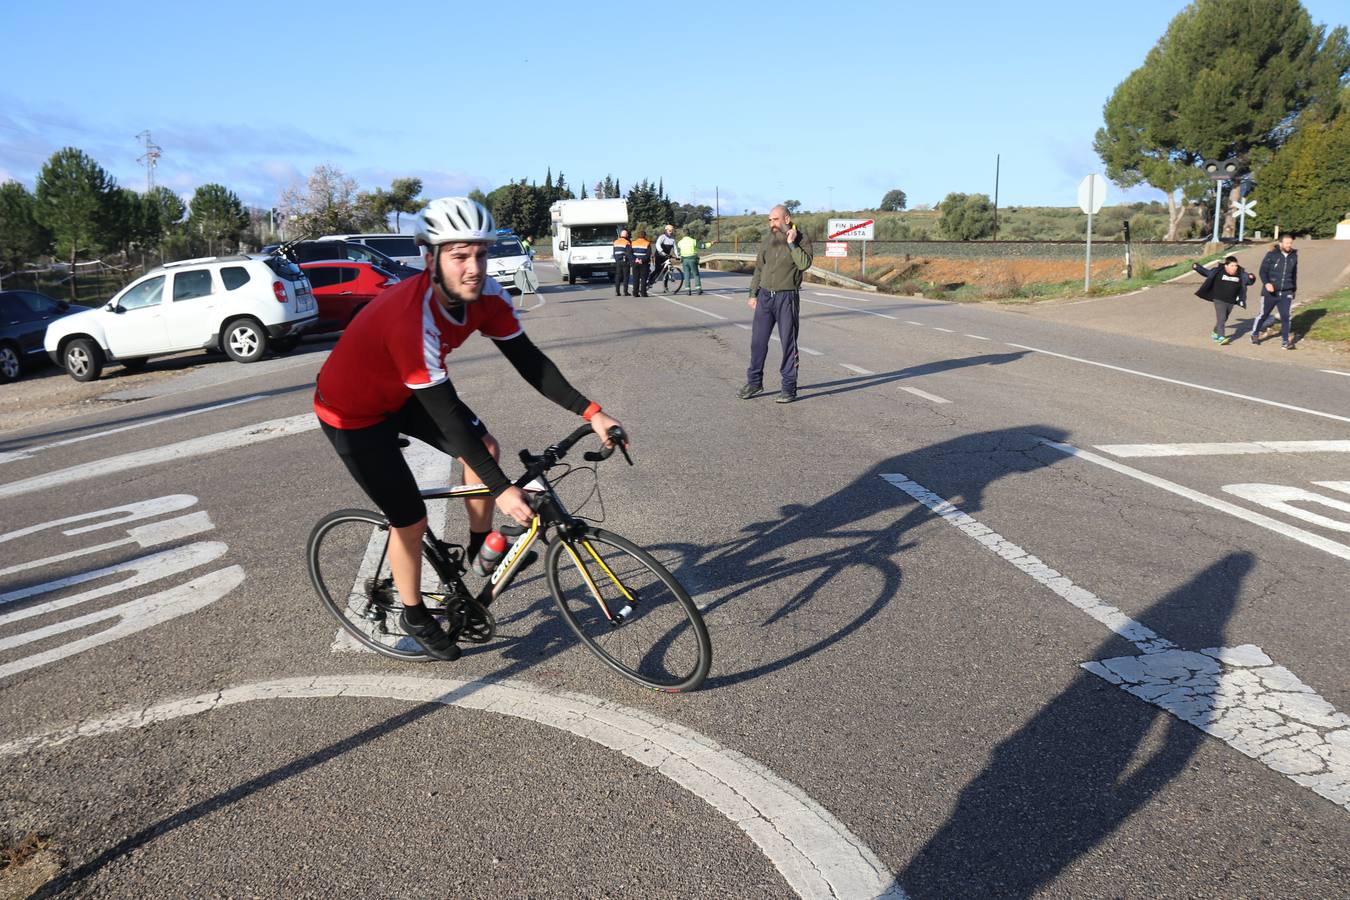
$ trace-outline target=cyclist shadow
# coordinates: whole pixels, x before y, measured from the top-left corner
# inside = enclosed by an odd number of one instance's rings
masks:
[[[951,815],[896,878],[912,896],[1030,896],[1042,892],[1066,867],[1101,843],[1188,767],[1206,737],[1198,727],[1133,697],[1088,671],[1081,671],[1067,687],[991,753],[988,765],[963,789]],[[1138,617],[1139,622],[1178,641],[1181,648],[1199,650],[1223,646],[1225,627],[1238,601],[1242,583],[1255,564],[1249,552],[1233,552],[1210,564]],[[1098,646],[1089,660],[1139,654],[1127,641],[1112,634]]]
[[[1066,432],[1045,426],[1031,426],[972,434],[888,458],[869,467],[845,487],[813,504],[784,506],[780,517],[746,525],[741,536],[714,546],[668,543],[652,549],[688,588],[703,611],[714,640],[714,668],[704,690],[733,685],[780,670],[821,652],[863,628],[900,594],[904,575],[895,556],[914,545],[910,531],[933,520],[933,513],[886,483],[881,476],[900,474],[928,484],[971,515],[982,509],[986,488],[1004,476],[1055,464],[1065,456],[1044,446],[1041,439],[1066,440]],[[836,546],[805,557],[800,548],[833,541]],[[767,648],[796,646],[775,656]],[[951,458],[964,461],[959,471],[951,467]],[[752,660],[752,652],[772,658]],[[948,486],[955,474],[957,490]],[[858,590],[868,582],[865,597]]]

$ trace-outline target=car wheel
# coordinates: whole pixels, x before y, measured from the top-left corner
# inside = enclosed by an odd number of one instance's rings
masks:
[[[285,354],[289,353],[298,347],[301,339],[297,334],[275,339],[271,341],[271,346],[274,353],[281,354]]]
[[[16,380],[21,373],[22,367],[21,359],[17,349],[14,345],[8,343],[0,344],[0,383],[6,383]]]
[[[259,323],[251,319],[238,319],[229,323],[225,330],[221,348],[231,359],[243,363],[250,363],[261,359],[268,349],[268,336]]]
[[[63,356],[65,368],[72,378],[80,382],[88,382],[100,378],[104,363],[104,356],[100,347],[87,338],[79,338],[71,341],[64,347]]]
[[[574,285],[576,282],[576,274],[569,272],[567,279],[569,285]]]
[[[121,363],[125,371],[132,373],[143,371],[148,363],[148,357],[141,357],[122,360]]]

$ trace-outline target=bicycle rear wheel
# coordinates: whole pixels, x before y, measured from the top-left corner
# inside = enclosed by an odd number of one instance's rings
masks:
[[[663,290],[667,293],[674,292],[678,294],[681,288],[683,281],[683,273],[681,268],[667,268],[664,278],[664,283]]]
[[[651,555],[625,538],[599,528],[588,528],[581,536],[554,540],[549,547],[545,565],[550,591],[563,617],[585,645],[616,672],[641,685],[661,692],[687,692],[700,687],[709,671],[712,656],[709,635],[698,608],[674,576]]]
[[[369,650],[400,660],[426,660],[431,658],[400,626],[401,604],[394,586],[388,560],[388,523],[379,512],[347,508],[328,515],[315,526],[308,541],[307,556],[310,578],[320,599],[342,628],[333,644],[333,651]],[[434,550],[427,544],[423,546],[422,601],[445,628],[465,630],[459,639],[480,642],[489,638],[495,629],[490,613],[470,601],[476,621],[465,629],[465,600],[460,582],[456,579],[447,588],[433,562]]]

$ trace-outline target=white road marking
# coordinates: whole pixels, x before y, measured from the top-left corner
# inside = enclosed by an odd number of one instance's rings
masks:
[[[990,339],[986,337],[981,336],[972,334],[967,334],[964,336],[974,339],[982,341],[990,341]]]
[[[828,297],[840,299],[853,300],[867,302],[871,302],[871,298],[859,296],[841,295],[832,293],[813,291],[813,296],[824,297]]]
[[[673,304],[702,314],[721,321],[726,321],[726,317],[698,307],[680,302],[671,298],[662,296],[658,298]]]
[[[805,302],[851,312],[873,316],[896,321],[897,317],[887,314],[829,303],[823,301],[800,298]]]
[[[1327,529],[1350,533],[1350,521],[1330,518],[1293,505],[1296,502],[1321,505],[1345,513],[1350,513],[1350,503],[1295,486],[1271,484],[1249,483],[1225,485],[1221,489],[1225,492],[1273,510]],[[1324,487],[1350,492],[1350,482],[1326,482],[1313,482]]]
[[[798,350],[812,356],[823,356],[824,354],[820,351],[798,344]],[[753,330],[751,326],[743,323],[734,323],[737,327],[749,331]],[[771,340],[781,342],[777,336],[771,335]]]
[[[42,451],[78,443],[132,430],[160,424],[168,421],[192,416],[262,399],[264,395],[255,395],[197,409],[145,420],[115,428],[45,444],[26,447],[12,451],[0,452],[0,464],[31,457]]]
[[[1350,440],[1310,440],[1306,441],[1264,441],[1217,443],[1135,444],[1119,444],[1097,445],[1098,449],[1117,457],[1131,458],[1286,453],[1311,453],[1350,452]]]
[[[898,473],[880,477],[933,511],[939,517],[1138,648],[1143,654],[1082,663],[1081,667],[1193,725],[1350,811],[1350,716],[1341,713],[1285,667],[1277,665],[1256,645],[1186,651],[1139,623],[921,485]]]
[[[924,323],[922,322],[911,320],[905,320],[905,324],[920,327],[926,327]]]
[[[1330,374],[1335,374],[1350,377],[1350,372],[1347,372],[1335,370],[1324,370],[1319,371]]]
[[[751,326],[743,323],[735,323],[736,327],[749,331],[752,330]]]
[[[124,712],[0,744],[0,756],[17,756],[87,737],[141,728],[252,701],[303,698],[382,698],[443,705],[510,716],[551,727],[610,748],[661,774],[718,810],[754,841],[799,897],[902,899],[906,896],[880,859],[842,823],[800,789],[753,760],[693,730],[642,711],[578,693],[551,692],[522,681],[475,682],[382,675],[352,675],[285,679],[247,684]]]
[[[860,367],[845,363],[839,364],[844,368],[859,375],[866,376],[874,375],[877,374],[873,372]]]
[[[1008,346],[1033,352],[1147,378],[1266,405],[1287,410],[1350,423],[1350,417],[1333,414],[1296,406],[1199,384],[1191,383],[1154,374],[1041,349],[1015,343],[1007,342]]]
[[[952,401],[940,397],[917,388],[901,386],[902,390],[929,401],[938,404],[947,404]]]
[[[189,457],[204,455],[256,444],[267,440],[299,434],[318,428],[318,418],[311,412],[295,416],[268,421],[153,448],[149,448],[0,485],[0,499],[55,487],[67,488],[73,483],[113,474],[122,474],[131,469],[171,462],[177,464]]]
[[[949,329],[936,326],[933,326],[934,330],[941,332],[951,334],[956,332],[952,329]]]
[[[1114,461],[1086,450],[1069,445],[1043,439],[1042,443],[1068,455],[1088,461],[1209,507],[1226,513],[1346,560],[1350,560],[1350,547],[1261,514]]]

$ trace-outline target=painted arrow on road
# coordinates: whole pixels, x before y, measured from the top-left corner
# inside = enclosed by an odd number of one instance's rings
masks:
[[[1081,667],[1193,725],[1350,811],[1350,717],[1340,712],[1285,667],[1277,665],[1255,645],[1186,651],[1090,592],[931,491],[900,473],[880,476],[968,536],[1136,646],[1141,654],[1083,663]]]

